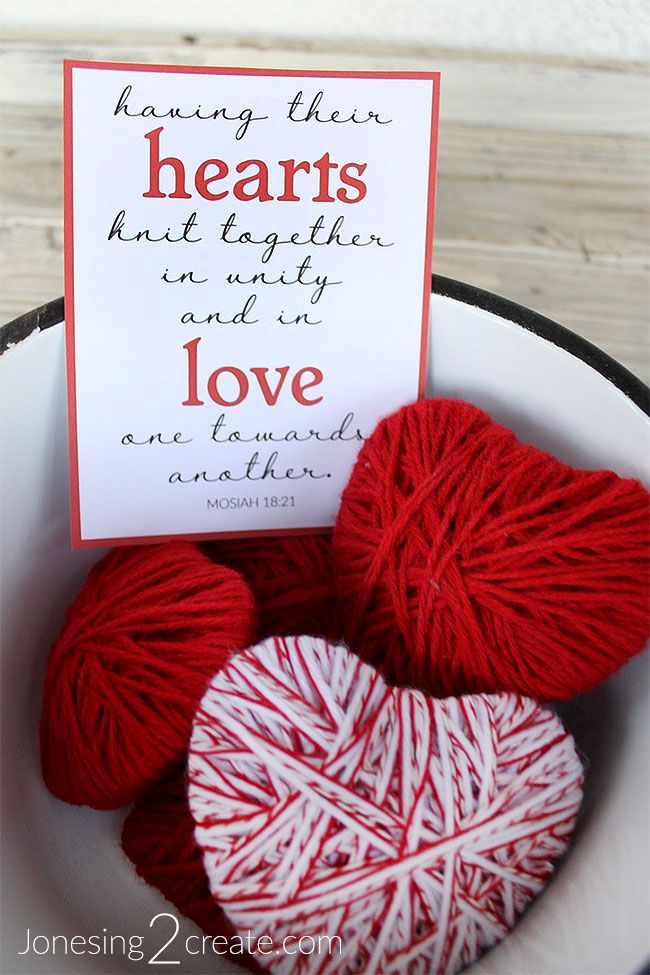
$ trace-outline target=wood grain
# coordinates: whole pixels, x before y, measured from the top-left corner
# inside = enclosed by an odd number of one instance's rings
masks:
[[[156,44],[134,37],[56,39],[32,37],[5,38],[0,50],[0,99],[2,207],[0,237],[3,273],[0,319],[6,321],[62,293],[61,164],[61,62],[64,57],[134,61],[308,68],[415,69],[443,71],[434,270],[495,291],[548,315],[595,342],[647,381],[650,374],[648,335],[650,284],[649,174],[650,142],[650,78],[642,66],[569,64],[390,50],[341,51],[221,44],[215,39],[162,38]]]

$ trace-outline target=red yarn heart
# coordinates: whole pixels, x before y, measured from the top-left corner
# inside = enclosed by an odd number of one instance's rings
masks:
[[[534,447],[517,443],[514,433],[471,404],[452,400],[421,400],[382,421],[361,450],[342,499],[334,535],[335,576],[344,637],[364,658],[378,665],[389,680],[443,694],[511,689],[541,699],[566,698],[591,688],[643,648],[649,636],[648,555],[650,513],[648,492],[637,481],[622,479],[612,472],[576,470]]]
[[[239,575],[214,563],[195,545],[184,541],[165,545],[137,546],[113,550],[92,569],[84,586],[67,613],[64,629],[51,651],[44,687],[40,727],[41,762],[44,780],[51,793],[68,802],[107,810],[128,804],[169,773],[186,752],[194,710],[211,675],[223,665],[231,651],[250,644],[255,624],[252,595]]]
[[[258,618],[257,641],[279,632],[286,634],[307,633],[335,638],[339,636],[335,623],[335,604],[331,534],[307,534],[288,538],[259,536],[237,539],[226,539],[207,543],[206,550],[214,560],[235,570],[243,576],[255,597]]]
[[[210,935],[231,935],[232,928],[225,919],[223,913],[211,897],[203,865],[201,852],[194,842],[194,824],[188,808],[185,784],[185,766],[164,782],[157,785],[137,801],[124,823],[122,834],[122,847],[141,877],[148,883],[158,888],[163,894],[183,915],[188,917]]]
[[[137,801],[125,821],[122,833],[122,848],[143,880],[158,889],[180,913],[193,921],[212,938],[225,938],[232,944],[236,943],[235,933],[221,909],[211,896],[200,850],[194,839],[194,823],[188,808],[184,764],[169,779],[155,787]],[[252,972],[261,971],[250,955],[237,951],[235,960]]]
[[[581,799],[582,770],[572,741],[555,715],[516,695],[472,696],[438,701],[418,691],[388,687],[378,673],[346,649],[312,637],[276,638],[234,656],[212,681],[196,714],[188,763],[190,805],[212,892],[237,930],[249,932],[261,948],[256,957],[262,966],[277,972],[390,973],[456,972],[501,939],[551,874],[553,861],[564,852]]]

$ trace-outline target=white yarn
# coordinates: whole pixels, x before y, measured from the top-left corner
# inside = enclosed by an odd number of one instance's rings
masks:
[[[438,701],[416,690],[389,688],[378,673],[345,649],[312,637],[273,638],[234,657],[212,681],[196,714],[189,759],[189,797],[211,890],[239,931],[250,930],[255,938],[270,934],[278,946],[286,936],[341,936],[341,954],[262,954],[257,961],[275,972],[433,973],[458,971],[505,935],[531,898],[539,892],[567,845],[581,799],[582,769],[572,741],[555,715],[531,701],[511,694],[466,696]]]

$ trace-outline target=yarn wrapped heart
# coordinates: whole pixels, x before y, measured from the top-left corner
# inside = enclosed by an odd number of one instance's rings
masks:
[[[229,936],[233,933],[222,912],[211,896],[204,870],[201,853],[194,840],[194,824],[188,808],[185,781],[185,767],[181,766],[169,778],[158,784],[135,803],[123,825],[121,841],[123,850],[143,880],[156,888],[185,916],[189,917],[204,931],[212,936]]]
[[[591,689],[643,649],[649,636],[650,495],[638,481],[622,478],[612,471],[577,470],[535,447],[518,442],[513,431],[497,423],[474,405],[457,400],[435,399],[416,401],[381,421],[360,452],[341,501],[333,545],[337,597],[345,641],[395,683],[419,686],[439,696],[471,692],[512,691],[543,700],[568,698]]]
[[[44,684],[40,724],[40,748],[43,779],[51,793],[66,802],[110,810],[132,802],[166,776],[186,754],[194,713],[211,676],[222,666],[232,651],[249,645],[256,626],[252,593],[242,578],[231,570],[213,563],[194,542],[179,541],[160,545],[137,545],[113,550],[92,568],[84,585],[66,615],[65,625],[51,650]]]
[[[255,536],[248,538],[227,538],[206,543],[206,551],[215,562],[232,569],[242,576],[254,595],[258,617],[256,643],[276,633],[295,634],[307,633],[337,639],[341,635],[336,623],[331,534],[307,534],[287,538],[280,536]]]
[[[565,851],[581,800],[582,770],[573,742],[555,715],[530,700],[510,694],[482,695],[436,700],[417,690],[389,687],[378,673],[344,648],[313,637],[272,638],[235,656],[211,682],[195,717],[189,756],[189,800],[211,890],[236,929],[250,931],[252,939],[272,939],[275,950],[257,955],[261,966],[276,972],[383,973],[457,972],[502,938],[553,871],[553,862]],[[299,937],[309,937],[314,953],[295,950]]]
[[[200,850],[196,844],[194,836],[194,823],[187,804],[186,769],[183,763],[168,779],[158,784],[135,803],[124,823],[122,831],[122,848],[143,880],[160,891],[181,914],[189,918],[211,938],[226,939],[232,951],[233,961],[252,972],[262,971],[249,954],[238,948],[235,933],[220,907],[211,896]]]

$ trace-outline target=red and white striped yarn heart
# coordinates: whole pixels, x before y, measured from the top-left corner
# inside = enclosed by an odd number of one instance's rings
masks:
[[[344,648],[313,637],[272,638],[235,656],[212,681],[196,714],[189,756],[189,799],[212,893],[240,934],[250,930],[252,938],[271,937],[275,946],[302,936],[338,938],[326,952],[258,954],[259,964],[275,972],[456,973],[503,937],[552,873],[554,861],[565,851],[581,800],[583,772],[572,739],[552,712],[514,694],[480,695],[436,700],[416,690],[389,688],[379,674]]]

